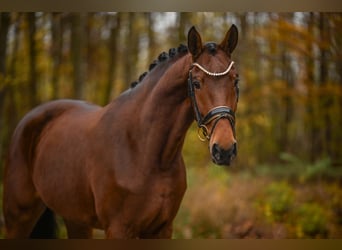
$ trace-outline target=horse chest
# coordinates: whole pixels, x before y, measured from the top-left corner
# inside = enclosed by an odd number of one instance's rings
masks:
[[[178,202],[178,201],[182,199],[183,193],[178,188],[174,188],[167,186],[157,186],[153,191],[153,195],[151,195],[151,198],[146,200],[147,206],[147,207],[151,207],[151,210],[155,210],[154,212],[157,214],[163,214],[167,217],[171,212],[174,206],[173,204]]]
[[[157,185],[151,190],[152,194],[144,202],[140,210],[140,227],[142,232],[147,234],[151,233],[155,233],[159,230],[165,225],[171,223],[175,216],[177,212],[184,193],[183,188],[177,188],[171,187],[167,185]]]

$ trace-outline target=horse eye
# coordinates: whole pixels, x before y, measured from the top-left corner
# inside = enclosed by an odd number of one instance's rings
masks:
[[[193,84],[196,89],[200,89],[201,85],[199,81],[194,81]]]

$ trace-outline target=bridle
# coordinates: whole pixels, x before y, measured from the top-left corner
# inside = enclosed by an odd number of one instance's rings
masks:
[[[228,119],[232,128],[234,136],[235,138],[235,115],[234,111],[230,108],[226,106],[219,106],[212,108],[203,118],[200,112],[198,106],[196,99],[195,90],[195,85],[192,78],[192,71],[194,67],[198,68],[208,75],[211,76],[216,77],[225,75],[229,73],[234,63],[232,60],[228,67],[224,72],[214,73],[207,70],[204,67],[197,63],[193,63],[190,68],[189,72],[188,83],[188,94],[191,100],[194,112],[195,117],[198,127],[198,136],[201,141],[209,140],[217,124],[220,119]],[[214,123],[210,132],[208,130],[207,125],[211,123],[211,122],[215,122]]]

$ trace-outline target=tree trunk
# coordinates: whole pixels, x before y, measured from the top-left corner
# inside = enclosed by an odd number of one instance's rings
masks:
[[[157,55],[155,55],[155,49],[156,45],[155,38],[154,29],[153,31],[154,20],[152,15],[154,14],[152,13],[147,13],[146,16],[147,14],[148,28],[147,26],[148,32],[148,36],[149,50],[148,59],[147,61],[148,65],[146,65],[146,69],[148,67],[149,63],[151,63]]]
[[[130,12],[128,18],[128,30],[126,38],[126,49],[124,75],[124,81],[127,87],[129,87],[132,81],[138,77],[137,74],[137,64],[139,49],[139,32],[136,27],[137,15],[140,15],[137,13]]]
[[[33,107],[37,105],[38,103],[38,98],[37,79],[37,66],[36,61],[37,55],[36,46],[36,42],[35,38],[36,34],[36,19],[34,11],[29,13],[27,13],[27,17],[29,30],[28,29],[29,57],[29,80],[30,106]]]
[[[319,13],[319,25],[321,46],[320,49],[320,79],[319,79],[321,87],[327,85],[328,76],[329,58],[329,53],[328,44],[331,44],[330,39],[330,31],[327,18],[325,13]],[[323,134],[322,137],[324,141],[322,146],[325,152],[320,153],[325,153],[329,156],[333,155],[332,154],[332,150],[331,145],[332,139],[331,130],[332,124],[331,117],[327,111],[331,107],[332,101],[332,97],[328,94],[323,94],[322,98],[318,99],[323,103],[320,106],[321,111],[325,113],[323,117],[324,121],[323,126],[324,126],[321,130]]]
[[[183,41],[185,42],[187,38],[186,35],[186,29],[187,27],[190,23],[191,15],[193,14],[186,12],[180,12],[177,17],[178,24],[179,28],[178,29],[178,39],[179,41]]]
[[[292,100],[293,96],[289,94],[293,91],[294,87],[294,74],[291,67],[291,56],[288,51],[285,45],[281,44],[280,48],[281,52],[281,77],[285,84],[285,92],[283,97],[284,109],[282,121],[283,127],[281,130],[282,132],[281,138],[282,146],[281,150],[289,152],[295,148],[295,146],[290,146],[291,142],[289,138],[291,137],[289,129],[293,114],[293,102]],[[283,14],[285,19],[289,22],[291,22],[293,18],[293,14]],[[293,150],[292,153],[296,153]]]
[[[10,23],[10,14],[8,13],[0,13],[0,76],[5,76],[6,72],[6,58],[7,40],[7,34],[9,29]]]
[[[110,100],[114,82],[116,73],[117,73],[117,69],[116,65],[118,57],[118,51],[117,46],[119,37],[119,33],[121,25],[121,13],[117,13],[116,15],[111,17],[110,21],[111,23],[110,36],[108,46],[109,55],[108,72],[107,82],[105,88],[103,100],[103,104],[107,104]]]
[[[313,88],[314,90],[315,81],[314,70],[315,66],[314,62],[315,54],[314,48],[311,40],[307,40],[307,51],[311,54],[306,59],[306,73],[308,94],[307,103],[308,123],[307,123],[309,135],[309,148],[310,146],[309,154],[309,158],[312,163],[315,159],[316,153],[318,150],[318,140],[317,133],[318,131],[316,123],[315,114],[315,105],[316,97],[315,99]],[[315,14],[311,12],[308,17],[307,25],[308,29],[308,34],[314,34]]]
[[[57,99],[59,95],[59,87],[58,83],[59,79],[59,71],[61,63],[62,57],[62,35],[61,14],[59,13],[52,13],[51,20],[51,33],[52,39],[51,43],[52,69],[52,74],[51,78],[53,91],[52,97],[53,99]]]
[[[6,60],[7,40],[7,34],[9,29],[10,23],[10,14],[8,13],[0,13],[0,117],[2,117],[3,106],[4,104],[5,94],[7,90],[7,85],[5,81],[6,73]],[[0,126],[1,128],[1,123],[2,119],[0,121]]]
[[[4,153],[3,152],[3,148],[6,148],[8,133],[6,127],[9,125],[4,122],[5,102],[5,96],[8,91],[8,85],[5,80],[6,74],[6,62],[7,40],[7,36],[10,24],[10,13],[0,13],[0,129],[1,127],[0,134],[0,171],[2,168],[2,161]],[[3,176],[0,174],[0,178]]]
[[[86,70],[85,72],[86,67],[85,53],[85,15],[78,13],[73,13],[71,19],[71,51],[73,70],[73,97],[77,99],[83,99],[83,94],[85,78]]]

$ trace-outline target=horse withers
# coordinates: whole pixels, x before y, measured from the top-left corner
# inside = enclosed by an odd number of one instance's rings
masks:
[[[201,37],[193,26],[188,32],[188,46],[181,45],[177,48],[161,53],[159,57],[131,88],[107,105],[103,107],[76,100],[59,100],[46,103],[33,109],[20,121],[13,135],[4,174],[4,214],[7,238],[19,238],[51,236],[53,228],[48,223],[44,232],[42,220],[52,218],[53,213],[60,215],[65,222],[69,238],[88,238],[92,236],[92,228],[103,229],[107,238],[170,238],[172,234],[172,223],[179,207],[186,188],[186,176],[182,153],[182,147],[186,133],[194,119],[198,125],[200,138],[208,141],[212,160],[218,165],[229,165],[236,154],[235,115],[238,99],[237,72],[231,56],[237,44],[238,32],[236,26],[232,24],[221,43],[202,43]]]

